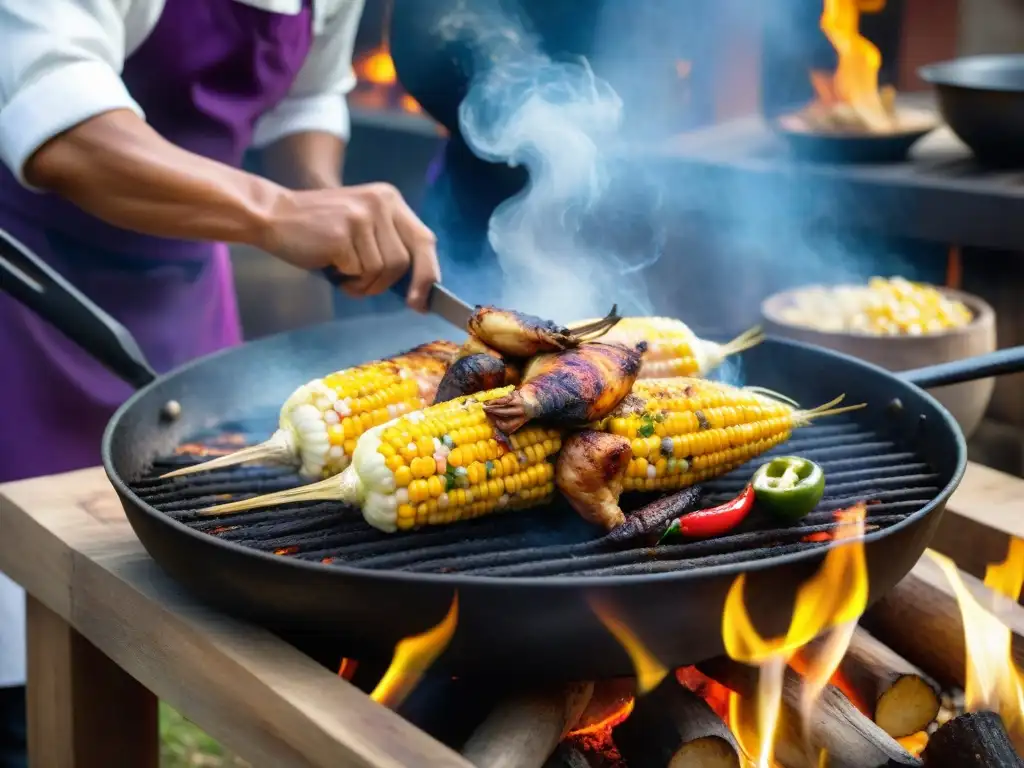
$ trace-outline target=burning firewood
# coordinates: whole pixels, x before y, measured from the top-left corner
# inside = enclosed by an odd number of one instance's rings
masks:
[[[696,768],[739,768],[741,764],[739,747],[734,737],[726,725],[703,699],[677,682],[671,675],[654,691],[639,699],[631,715],[614,730],[614,742],[629,766],[692,766]]]
[[[564,742],[559,745],[555,751],[544,765],[543,768],[592,768],[591,762],[585,754],[578,748],[574,745],[568,742]]]
[[[810,719],[810,745],[817,752],[823,750],[828,753],[830,768],[863,768],[867,766],[917,766],[922,764],[894,739],[866,716],[834,685],[826,685]],[[696,665],[701,672],[749,700],[757,695],[758,669],[732,661],[724,656]],[[786,668],[782,693],[783,709],[783,722],[796,723],[804,683],[796,671]],[[780,752],[780,761],[789,768],[803,768],[807,761],[796,757],[802,750],[791,748],[786,751],[795,755],[787,760]],[[789,740],[796,738],[794,733]]]
[[[930,558],[922,558],[911,572],[865,614],[862,623],[877,638],[903,657],[909,659],[944,686],[964,687],[965,683],[966,646],[962,616],[955,594],[941,570]],[[1019,666],[1024,666],[1024,624],[1019,617],[1022,613],[1014,602],[1006,598],[995,598],[996,604],[1005,604],[1005,610],[999,609],[1000,616],[1013,632],[1012,647],[1014,661]],[[988,592],[981,581],[965,573],[960,573],[961,578],[970,593],[980,595]]]
[[[858,626],[838,669],[839,674],[858,704],[862,705],[884,731],[894,738],[906,737],[923,730],[936,718],[941,705],[940,690],[937,684],[927,678],[925,674]]]
[[[516,696],[498,705],[470,737],[461,751],[467,760],[479,768],[540,768],[551,755],[561,740],[577,722],[593,696],[594,684],[590,682],[566,685],[554,691]]]
[[[1016,752],[1000,717],[991,711],[965,714],[951,720],[933,734],[923,754],[926,768],[1024,768],[1024,762]]]

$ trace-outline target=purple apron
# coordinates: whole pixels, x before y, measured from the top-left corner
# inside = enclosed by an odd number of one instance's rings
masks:
[[[109,226],[55,196],[28,192],[0,165],[0,226],[22,241],[133,333],[155,368],[160,372],[240,341],[240,330],[226,245],[155,238]],[[309,2],[297,16],[271,13],[230,0],[167,0],[163,14],[149,36],[125,63],[123,79],[155,131],[182,148],[234,166],[239,166],[258,118],[284,99],[313,43]],[[101,433],[114,410],[130,393],[129,388],[45,322],[4,294],[0,298],[0,482],[99,464]]]

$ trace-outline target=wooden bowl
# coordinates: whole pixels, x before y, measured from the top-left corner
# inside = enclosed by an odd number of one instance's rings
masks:
[[[968,325],[946,331],[918,336],[878,336],[853,332],[821,331],[795,325],[783,319],[785,310],[795,304],[796,295],[806,290],[825,286],[807,286],[773,295],[760,305],[764,327],[768,334],[810,343],[857,357],[895,372],[913,369],[974,356],[994,351],[996,347],[995,314],[991,306],[977,296],[945,288],[939,288],[948,297],[961,301],[972,311],[973,319]],[[980,423],[992,397],[994,380],[990,378],[935,389],[931,392],[956,418],[965,436],[969,438]]]

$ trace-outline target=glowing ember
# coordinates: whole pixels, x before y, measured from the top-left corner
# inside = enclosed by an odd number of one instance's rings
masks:
[[[249,444],[244,434],[237,432],[226,432],[206,440],[190,442],[179,445],[175,450],[175,454],[184,456],[213,457],[230,454]]]
[[[630,628],[623,623],[608,607],[591,598],[590,605],[595,614],[628,654],[634,666],[638,694],[642,695],[656,688],[670,671],[659,662]]]
[[[1018,602],[1024,582],[1024,540],[1012,537],[1006,560],[987,568],[984,584],[994,592],[987,608],[965,587],[954,561],[930,549],[926,552],[942,569],[955,593],[962,616],[965,634],[966,668],[965,705],[968,712],[992,711],[998,713],[1015,742],[1021,742],[1024,731],[1024,680],[1012,657],[1012,632],[996,615],[996,602],[1003,597]],[[1024,747],[1023,743],[1017,743],[1018,750]]]
[[[290,547],[279,548],[274,551],[274,555],[281,556],[296,554],[300,549],[296,546],[288,546]]]
[[[907,737],[897,739],[901,746],[914,756],[920,756],[924,749],[927,745],[929,737],[927,733],[922,731]]]
[[[850,539],[849,543],[836,546],[828,552],[819,571],[799,588],[789,629],[783,638],[762,638],[752,623],[743,598],[746,575],[742,574],[736,578],[726,598],[722,627],[723,641],[729,657],[742,663],[759,665],[761,669],[754,718],[738,697],[730,698],[730,722],[745,752],[754,758],[758,768],[768,768],[773,765],[773,744],[780,714],[783,673],[798,651],[826,630],[833,630],[813,659],[803,658],[806,684],[802,706],[805,722],[815,701],[836,670],[848,645],[855,623],[867,607],[868,577],[862,536],[866,505],[861,503],[842,512],[839,518],[845,524],[834,532],[836,540]]]
[[[346,680],[351,681],[356,673],[358,666],[358,662],[352,659],[347,658],[343,658],[340,663],[337,675]]]
[[[595,752],[604,752],[614,749],[612,734],[612,729],[626,720],[633,711],[635,704],[635,698],[629,695],[624,701],[620,702],[618,707],[599,721],[589,723],[570,732],[567,737],[574,741],[585,750]],[[581,721],[587,717],[585,712]]]
[[[424,633],[401,640],[396,646],[392,662],[370,696],[373,700],[391,708],[396,708],[414,688],[428,668],[446,648],[456,629],[458,617],[458,598],[456,594],[446,615],[440,623]]]
[[[728,688],[702,674],[697,668],[693,666],[678,668],[675,673],[678,682],[704,699],[716,714],[724,720],[727,720],[729,712],[729,700],[731,693]]]

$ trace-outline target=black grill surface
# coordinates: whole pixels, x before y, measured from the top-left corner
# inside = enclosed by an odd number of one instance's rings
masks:
[[[833,513],[858,501],[868,501],[868,530],[887,528],[917,511],[939,494],[941,478],[913,452],[882,435],[838,419],[826,425],[802,428],[791,440],[766,456],[793,454],[813,459],[823,466],[827,479],[826,496],[815,511],[798,525],[784,527],[755,512],[735,533],[706,541],[625,549],[579,519],[568,506],[560,504],[534,510],[513,512],[407,533],[385,534],[365,524],[357,510],[335,503],[294,504],[213,518],[200,517],[198,510],[220,501],[243,498],[300,485],[303,481],[290,469],[252,466],[233,468],[166,480],[157,479],[160,473],[201,460],[194,454],[180,454],[156,460],[151,475],[134,484],[135,491],[151,506],[201,532],[280,556],[366,569],[468,574],[492,577],[561,575],[604,575],[656,573],[755,560],[785,553],[824,546],[838,524]],[[763,457],[729,475],[705,484],[704,507],[723,501],[739,492]],[[261,430],[252,423],[241,439],[257,441],[271,432],[269,421]],[[196,443],[216,445],[217,437],[199,437]]]

